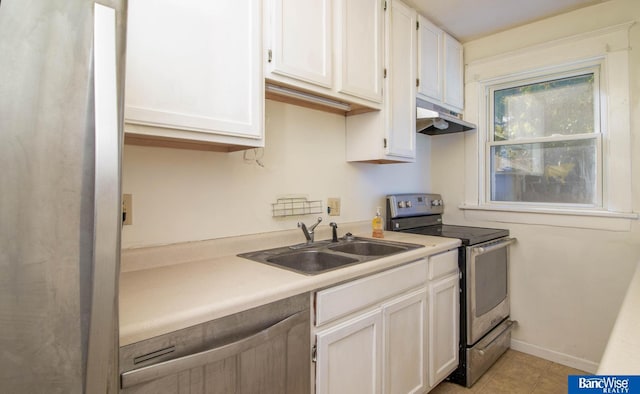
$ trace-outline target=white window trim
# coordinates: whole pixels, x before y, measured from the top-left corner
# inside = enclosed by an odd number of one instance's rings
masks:
[[[466,119],[478,123],[478,132],[465,135],[465,150],[469,159],[465,164],[465,202],[458,207],[465,211],[465,217],[471,220],[480,220],[601,229],[616,231],[629,231],[633,220],[638,219],[638,214],[632,211],[631,192],[631,143],[629,88],[629,30],[633,23],[625,23],[596,31],[561,39],[470,63],[466,70]],[[601,97],[601,111],[603,166],[601,207],[581,208],[577,206],[546,206],[538,204],[490,202],[488,194],[487,155],[486,149],[489,129],[487,89],[502,82],[532,78],[596,65],[600,63]]]
[[[539,212],[539,208],[551,207],[553,211],[559,210],[574,211],[593,210],[602,211],[604,206],[603,199],[604,186],[600,182],[604,180],[603,171],[602,139],[607,127],[602,127],[602,123],[606,121],[606,115],[601,118],[601,114],[606,114],[606,86],[601,85],[600,76],[604,68],[604,59],[598,58],[575,63],[528,72],[515,74],[494,80],[482,82],[485,89],[484,102],[480,110],[493,115],[493,92],[507,86],[543,82],[566,77],[593,73],[595,77],[595,91],[598,109],[594,115],[595,124],[594,133],[557,136],[533,139],[521,139],[509,141],[491,142],[491,136],[494,132],[494,126],[493,119],[486,117],[486,128],[487,132],[482,134],[484,139],[478,143],[484,145],[484,154],[481,158],[483,169],[480,175],[484,175],[484,181],[479,184],[481,195],[480,201],[482,205],[502,207],[507,206],[520,207],[526,210],[532,208]],[[584,140],[586,139],[596,139],[597,148],[597,169],[595,190],[596,194],[596,204],[586,206],[581,204],[521,202],[510,202],[492,201],[490,183],[491,178],[490,167],[490,154],[491,146],[504,145],[576,140]]]

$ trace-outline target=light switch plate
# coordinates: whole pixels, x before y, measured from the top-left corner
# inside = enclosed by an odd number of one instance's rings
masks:
[[[132,223],[132,194],[123,194],[122,199],[122,207],[123,219],[122,224],[125,225],[131,225]]]
[[[327,203],[327,209],[329,216],[340,216],[341,209],[340,198],[328,198]]]

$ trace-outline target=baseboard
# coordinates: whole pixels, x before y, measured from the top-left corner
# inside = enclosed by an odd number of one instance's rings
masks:
[[[513,339],[511,341],[511,348],[514,350],[529,354],[538,357],[590,373],[595,374],[599,364],[594,362],[544,348],[517,340]]]

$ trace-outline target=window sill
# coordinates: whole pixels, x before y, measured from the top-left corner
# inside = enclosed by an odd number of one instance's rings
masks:
[[[465,212],[465,217],[472,220],[495,221],[500,222],[530,224],[577,228],[581,228],[612,231],[631,231],[631,221],[639,218],[638,213],[626,213],[601,210],[562,209],[527,207],[508,205],[463,205],[458,207]]]

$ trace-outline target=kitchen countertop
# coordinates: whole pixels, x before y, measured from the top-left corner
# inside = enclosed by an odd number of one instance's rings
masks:
[[[120,346],[126,345],[252,308],[298,294],[329,286],[386,269],[458,247],[461,241],[455,239],[384,231],[385,240],[422,244],[424,247],[316,275],[304,275],[235,256],[240,253],[300,243],[301,232],[288,230],[260,235],[238,237],[123,251],[120,281]],[[369,237],[369,232],[351,230],[356,236]],[[318,240],[330,238],[318,230],[316,236]],[[361,225],[352,228],[356,230],[363,229]]]
[[[640,375],[640,261],[632,279],[602,358],[597,373],[600,375]]]

